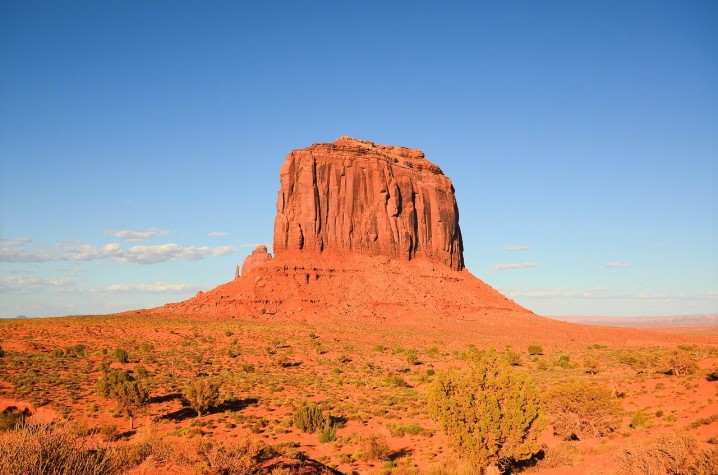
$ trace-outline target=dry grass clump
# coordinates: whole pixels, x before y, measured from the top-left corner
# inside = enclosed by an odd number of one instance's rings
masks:
[[[688,434],[672,432],[657,437],[647,443],[637,444],[632,447],[624,449],[617,455],[621,474],[628,475],[669,475],[680,474],[703,475],[718,475],[718,448],[713,447],[706,450],[701,450],[696,438]]]
[[[0,434],[0,473],[7,475],[45,475],[49,473],[56,475],[108,475],[120,473],[121,467],[120,460],[115,449],[104,447],[89,447],[86,441],[79,438],[63,425],[41,424],[37,425],[25,425],[11,432]]]
[[[306,403],[298,407],[293,414],[293,424],[299,429],[307,433],[316,432],[325,425],[327,421],[321,409],[315,404],[315,403]]]
[[[553,421],[554,432],[566,440],[581,439],[588,437],[601,437],[617,429],[620,425],[623,413],[622,405],[612,394],[611,390],[597,384],[587,384],[577,381],[571,381],[553,387],[547,394],[547,407]]]
[[[390,450],[385,437],[379,434],[374,434],[364,439],[363,438],[355,455],[356,459],[364,461],[380,461],[387,460],[390,454]]]
[[[578,465],[581,459],[581,456],[579,448],[569,442],[562,442],[555,446],[546,448],[544,452],[544,458],[537,463],[537,467],[541,469],[557,468],[562,467],[572,467]]]

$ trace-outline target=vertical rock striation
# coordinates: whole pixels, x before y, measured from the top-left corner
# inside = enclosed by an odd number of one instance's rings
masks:
[[[463,267],[463,250],[457,205],[451,180],[443,174],[440,168],[426,159],[420,150],[383,145],[342,136],[333,143],[315,145],[290,152],[280,171],[280,184],[274,230],[274,251],[277,256],[287,251],[338,251],[410,259],[422,257],[460,271]]]

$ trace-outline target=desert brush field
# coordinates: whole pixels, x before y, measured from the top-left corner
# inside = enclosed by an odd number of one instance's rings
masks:
[[[527,473],[548,474],[717,474],[718,457],[718,337],[587,326],[518,316],[402,320],[374,318],[214,318],[159,314],[90,316],[0,321],[0,473],[147,474],[302,474],[325,473],[413,474]],[[497,394],[503,412],[497,416],[491,400],[473,399],[473,413],[460,413],[463,384],[471,394]],[[520,413],[516,423],[507,406]],[[484,373],[482,382],[471,378]]]

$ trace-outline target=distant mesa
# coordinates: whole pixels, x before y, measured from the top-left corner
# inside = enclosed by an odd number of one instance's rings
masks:
[[[29,318],[25,315],[19,315],[14,318],[18,319],[25,319]]]
[[[388,318],[412,318],[495,313],[536,316],[475,277],[465,269],[458,208],[451,180],[418,149],[381,145],[348,137],[341,137],[332,143],[315,144],[289,153],[280,169],[280,184],[274,228],[274,258],[265,246],[258,246],[235,271],[235,279],[207,292],[198,292],[194,298],[143,312],[156,312],[216,316],[279,315],[323,318],[328,315]]]

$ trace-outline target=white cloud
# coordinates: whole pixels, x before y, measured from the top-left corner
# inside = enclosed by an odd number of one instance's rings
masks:
[[[604,267],[609,268],[623,268],[630,267],[630,263],[618,262],[609,262],[604,264]]]
[[[144,264],[150,264],[180,259],[199,260],[207,256],[219,256],[229,254],[235,251],[234,247],[230,246],[222,246],[213,248],[208,246],[197,247],[193,246],[185,248],[175,243],[168,243],[166,244],[151,246],[133,246],[124,253],[122,258],[129,262]]]
[[[508,270],[512,269],[516,269],[535,268],[540,267],[540,265],[536,263],[501,263],[494,266],[493,270],[496,271]]]
[[[67,287],[75,284],[71,279],[50,279],[37,277],[32,275],[18,274],[5,274],[0,276],[0,293],[8,293],[19,294],[28,293],[31,291],[36,291],[41,288],[54,287],[52,288]]]
[[[31,241],[3,240],[3,246],[0,250],[0,262],[23,263],[38,263],[56,261],[91,261],[113,258],[116,262],[127,263],[149,264],[181,259],[194,260],[202,259],[207,256],[221,256],[234,252],[235,248],[231,246],[221,246],[217,247],[201,246],[184,247],[175,243],[148,246],[144,245],[135,245],[124,251],[119,243],[108,243],[98,247],[94,244],[73,242],[56,245],[50,248],[42,246],[30,248],[24,246]],[[6,241],[11,243],[6,245]]]
[[[531,249],[531,246],[525,245],[516,245],[512,246],[506,246],[506,250],[511,251],[527,251]]]
[[[188,284],[174,284],[159,282],[148,284],[138,284],[134,285],[126,284],[113,284],[105,287],[103,290],[109,292],[131,292],[135,291],[151,293],[176,292],[196,289],[196,287]]]
[[[611,291],[602,287],[582,289],[566,289],[562,288],[552,289],[543,289],[524,291],[520,291],[504,290],[503,293],[512,298],[531,298],[564,299],[574,298],[583,299],[628,299],[633,300],[656,301],[685,300],[713,300],[718,299],[718,292],[711,291],[705,292],[627,292]]]
[[[106,234],[117,238],[123,239],[129,242],[137,242],[152,238],[169,234],[169,232],[155,228],[151,228],[146,231],[119,230],[109,229],[105,231]]]
[[[220,231],[209,232],[208,236],[214,238],[219,238],[227,236],[228,233],[221,231]]]

